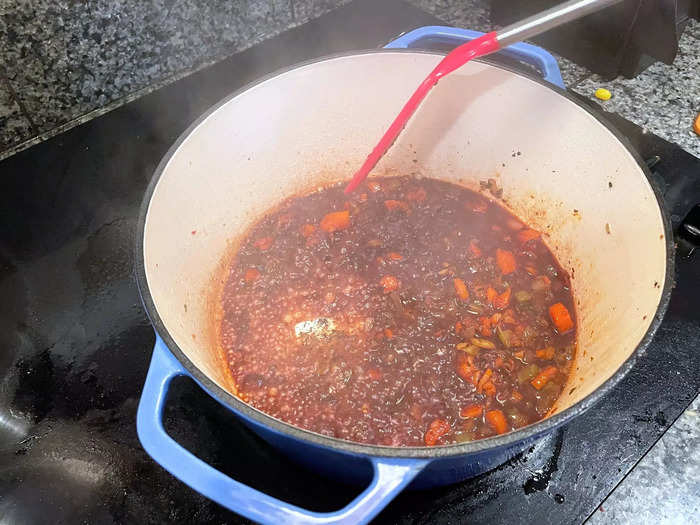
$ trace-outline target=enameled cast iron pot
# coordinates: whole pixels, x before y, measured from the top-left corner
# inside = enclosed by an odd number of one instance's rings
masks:
[[[542,50],[522,43],[507,49],[510,54],[538,66],[546,81],[483,63],[471,63],[440,81],[376,171],[381,174],[421,173],[478,189],[480,180],[496,177],[503,188],[503,203],[533,227],[546,233],[546,242],[571,276],[578,317],[578,350],[569,381],[550,418],[507,434],[465,444],[428,448],[395,448],[351,443],[298,429],[248,406],[232,394],[216,346],[211,311],[221,260],[242,233],[261,213],[289,195],[350,176],[415,87],[442,57],[438,54],[396,49],[424,40],[459,43],[479,33],[438,27],[418,29],[389,45],[395,49],[337,56],[300,65],[265,79],[227,98],[192,125],[178,140],[159,165],[144,199],[137,250],[138,282],[145,306],[158,336],[138,412],[137,431],[145,450],[167,470],[202,494],[253,520],[270,523],[367,523],[405,486],[420,488],[456,482],[495,467],[539,437],[588,409],[623,377],[648,344],[666,308],[672,280],[672,249],[670,229],[643,163],[620,135],[561,89],[561,78],[553,58]],[[341,511],[319,514],[282,502],[227,477],[188,452],[165,433],[161,418],[169,383],[177,375],[191,376],[204,390],[243,420],[251,429],[292,458],[323,474],[358,481],[372,479],[367,489]]]

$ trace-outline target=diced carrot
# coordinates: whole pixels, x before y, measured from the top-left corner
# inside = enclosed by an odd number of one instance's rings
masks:
[[[273,242],[273,238],[271,237],[264,237],[259,239],[258,239],[254,242],[254,246],[260,250],[263,251],[267,250],[272,246]]]
[[[489,425],[497,434],[501,434],[505,433],[508,429],[506,418],[501,410],[496,409],[488,411],[485,415],[486,420]]]
[[[480,371],[476,369],[472,369],[471,377],[470,378],[470,382],[476,387],[481,376],[481,372]]]
[[[427,446],[432,446],[436,445],[439,439],[450,431],[451,428],[448,422],[442,419],[435,419],[430,423],[429,427],[424,436],[424,441]]]
[[[480,327],[480,332],[482,336],[488,337],[494,334],[493,333],[491,319],[487,317],[479,317]]]
[[[486,293],[488,302],[492,305],[494,301],[498,295],[498,293],[494,288],[490,287],[488,287]]]
[[[381,278],[380,283],[384,289],[384,293],[389,293],[398,289],[400,284],[398,279],[391,275],[386,275]]]
[[[379,182],[373,181],[367,181],[367,186],[371,192],[375,193],[381,191],[382,189],[381,185]]]
[[[304,237],[308,237],[312,235],[315,231],[315,226],[311,224],[306,224],[302,226],[301,232]]]
[[[466,361],[459,358],[457,366],[457,373],[462,379],[466,381],[470,381],[471,369]],[[463,353],[460,353],[460,357],[464,355]]]
[[[483,393],[490,397],[492,397],[496,395],[496,388],[492,381],[488,381],[483,387]]]
[[[348,210],[344,210],[342,211],[332,212],[324,216],[320,224],[321,229],[327,232],[334,232],[348,228],[350,224],[350,215]]]
[[[371,380],[376,380],[374,381],[381,379],[382,375],[381,371],[375,368],[370,368],[367,372],[367,373]]]
[[[538,271],[537,270],[534,266],[528,265],[526,267],[525,265],[525,269],[529,275],[533,276],[537,275]]]
[[[246,282],[250,283],[258,279],[261,275],[259,271],[255,268],[248,268],[250,269],[246,270],[244,278]]]
[[[512,399],[516,401],[522,401],[524,398],[522,394],[517,390],[513,390],[511,393],[511,399]]]
[[[400,210],[405,212],[409,211],[409,205],[403,201],[395,200],[384,200],[384,204],[387,209],[391,211],[396,210]]]
[[[512,252],[505,250],[499,249],[496,250],[496,257],[497,263],[502,273],[502,274],[506,275],[512,273],[516,270],[516,263],[515,258]]]
[[[509,286],[505,291],[498,295],[496,297],[493,301],[493,306],[497,309],[502,310],[506,308],[509,304],[511,295],[511,289]]]
[[[509,308],[504,311],[502,318],[503,322],[511,324],[516,324],[515,315],[513,309]]]
[[[469,243],[469,249],[472,254],[476,257],[478,257],[482,255],[482,251],[479,247],[477,242],[475,239],[471,239]]]
[[[477,383],[474,379],[474,374],[479,372],[474,367],[472,357],[460,351],[457,357],[457,374],[465,381],[475,384]]]
[[[533,387],[538,390],[542,388],[557,374],[558,370],[555,366],[548,366],[537,374],[530,382]]]
[[[393,337],[393,331],[389,328],[385,328],[384,330],[384,334],[387,339],[392,339]]]
[[[416,201],[421,202],[425,200],[427,196],[427,194],[424,188],[420,187],[416,189],[411,191],[406,194],[406,198],[411,201]]]
[[[549,312],[553,323],[560,334],[563,334],[573,329],[574,324],[567,308],[561,303],[557,303],[549,307]]]
[[[473,404],[465,407],[460,410],[460,416],[465,419],[470,418],[476,418],[481,416],[483,412],[483,407],[477,404]]]
[[[455,327],[455,332],[458,333],[462,331],[463,329],[463,325],[461,321],[457,321],[455,324],[454,329]]]
[[[396,252],[390,252],[387,254],[387,258],[393,261],[399,261],[403,260],[403,256],[400,254]]]
[[[483,387],[490,379],[493,373],[491,369],[489,368],[488,368],[481,377],[478,382],[476,388],[477,392],[481,392],[483,388]]]
[[[455,290],[458,296],[461,300],[465,301],[469,299],[469,292],[466,285],[462,279],[456,278],[453,280]]]
[[[533,229],[528,228],[523,230],[522,230],[517,233],[517,237],[520,243],[524,244],[530,241],[538,238],[541,236],[540,232]]]
[[[551,346],[542,349],[536,350],[535,354],[537,358],[549,360],[553,359],[555,354],[555,348]]]

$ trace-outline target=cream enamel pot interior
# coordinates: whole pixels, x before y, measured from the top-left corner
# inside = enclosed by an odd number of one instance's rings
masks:
[[[436,53],[385,51],[334,57],[300,66],[262,81],[229,98],[190,127],[161,163],[146,200],[139,249],[139,285],[147,308],[172,367],[180,366],[210,393],[278,447],[323,471],[350,470],[367,457],[374,462],[375,482],[381,489],[382,468],[412,473],[385,490],[397,492],[423,469],[415,483],[427,485],[454,481],[492,466],[540,435],[581,412],[621,378],[651,336],[665,308],[670,287],[670,232],[654,191],[638,158],[600,120],[559,90],[509,70],[479,62],[471,63],[441,81],[376,170],[383,175],[412,173],[445,179],[478,189],[480,180],[495,177],[503,188],[503,203],[531,226],[545,232],[547,243],[571,276],[579,323],[578,350],[570,379],[550,418],[515,432],[472,443],[427,449],[397,449],[348,443],[297,429],[250,408],[231,394],[216,347],[211,312],[218,267],[238,237],[263,212],[287,196],[350,176],[418,83],[442,58]],[[147,450],[177,476],[183,477],[154,452],[139,411],[139,433]],[[286,520],[302,519],[285,513],[273,516]],[[260,521],[260,513],[236,510]],[[377,458],[385,458],[391,465],[383,468]],[[157,387],[167,390],[167,380]]]

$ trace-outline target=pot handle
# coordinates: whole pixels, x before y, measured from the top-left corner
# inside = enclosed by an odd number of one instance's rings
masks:
[[[390,49],[413,48],[420,47],[420,44],[429,45],[429,43],[451,44],[456,45],[481,37],[484,33],[465,29],[442,26],[423,26],[402,35],[384,47]],[[559,87],[565,89],[565,87],[557,61],[550,53],[542,48],[522,42],[508,46],[498,53],[529,64],[535,67],[539,70],[546,81]]]
[[[163,427],[162,416],[170,383],[177,376],[191,376],[171,353],[158,335],[137,413],[137,432],[143,447],[152,458],[172,474],[195,490],[230,510],[257,522],[274,524],[283,523],[316,524],[350,524],[367,523],[394,498],[428,464],[429,460],[399,458],[369,458],[373,467],[373,479],[367,488],[345,507],[337,511],[327,513],[313,512],[279,500],[232,479],[212,467],[185,449],[169,436]]]

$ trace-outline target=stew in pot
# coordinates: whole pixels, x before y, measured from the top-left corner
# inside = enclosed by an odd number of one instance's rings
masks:
[[[551,409],[565,384],[575,349],[576,322],[569,279],[541,239],[540,233],[526,226],[507,210],[476,192],[440,180],[408,177],[371,178],[351,196],[344,195],[341,183],[304,196],[290,198],[262,218],[247,232],[231,262],[223,292],[220,340],[239,398],[270,415],[314,432],[358,442],[394,446],[432,446],[464,442],[507,432],[542,419]]]

